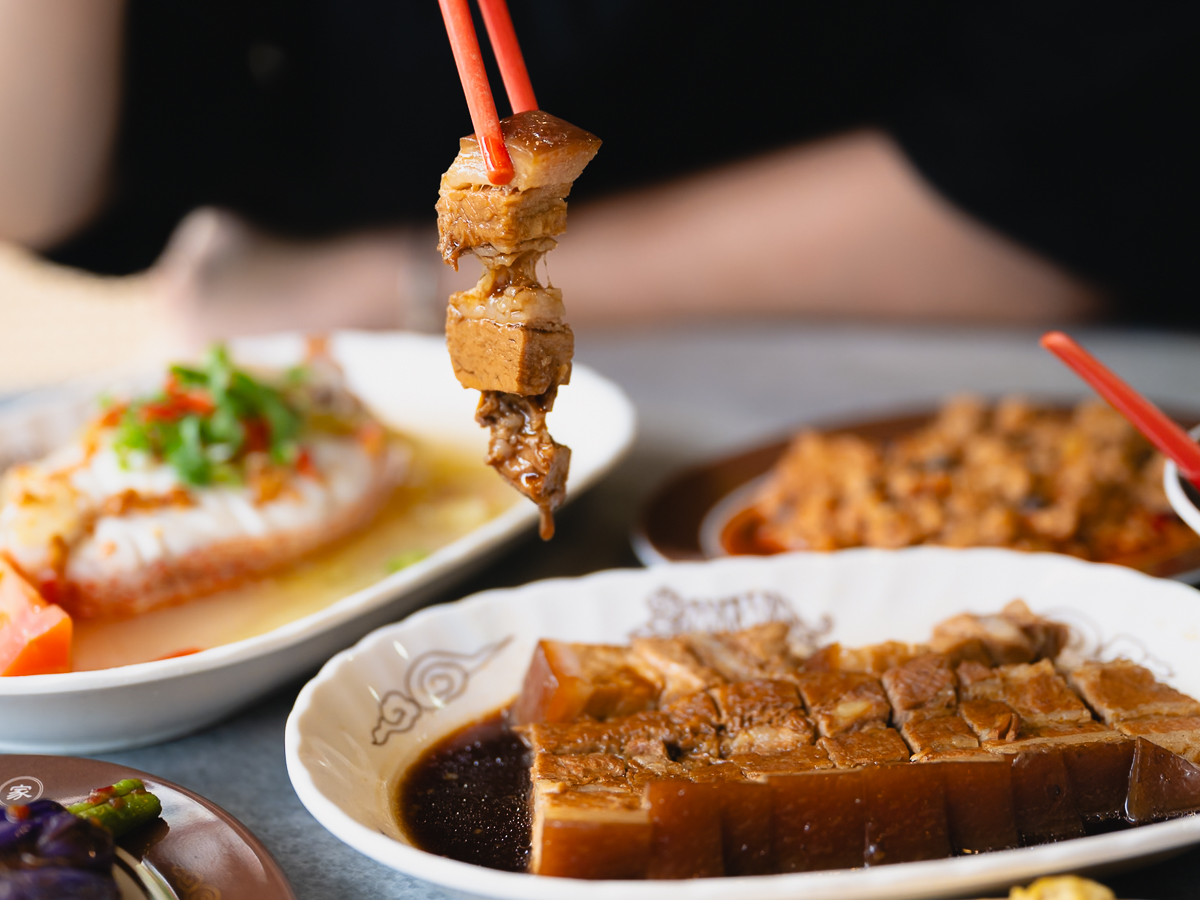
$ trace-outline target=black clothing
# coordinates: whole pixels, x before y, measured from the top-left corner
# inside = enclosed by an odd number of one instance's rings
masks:
[[[1200,324],[1200,304],[1185,302],[1192,278],[1189,250],[1197,241],[1200,145],[1188,126],[1200,95],[1198,55],[1189,51],[1200,13],[1190,4],[1123,6],[1118,16],[1093,3],[1006,5],[782,1],[742,6],[636,0],[510,0],[540,106],[603,137],[605,146],[571,196],[584,198],[863,125],[889,129],[930,183],[968,212],[1113,292],[1128,317]],[[152,262],[180,217],[199,204],[221,204],[279,232],[312,235],[401,221],[431,221],[438,179],[471,126],[436,2],[425,0],[129,0],[124,101],[113,200],[98,221],[55,253],[57,259],[105,272],[131,272]],[[507,110],[497,74],[492,78],[502,116]]]

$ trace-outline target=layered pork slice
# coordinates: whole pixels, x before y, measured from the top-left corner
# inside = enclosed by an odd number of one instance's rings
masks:
[[[1125,735],[1144,738],[1192,762],[1200,762],[1200,703],[1193,699],[1158,681],[1149,669],[1124,660],[1111,662],[1085,662],[1068,673],[1071,684],[1104,721]]]
[[[1042,659],[1054,659],[1066,644],[1068,633],[1067,627],[1035,615],[1023,601],[1015,600],[1006,605],[997,615],[960,614],[935,625],[930,643],[933,649],[959,661],[972,660],[988,665],[1000,665],[1035,662]]]
[[[891,710],[879,678],[864,673],[848,672],[806,672],[799,677],[799,689],[806,708],[815,722],[822,737],[831,737],[843,733],[888,725]]]
[[[1148,670],[1128,662],[1075,664],[1066,680],[1050,661],[1065,645],[1066,629],[1032,614],[1024,604],[1012,604],[996,616],[962,615],[936,628],[933,646],[888,642],[853,649],[832,643],[799,660],[789,650],[786,627],[775,624],[735,632],[635,638],[629,647],[540,642],[515,709],[521,735],[532,752],[533,872],[577,877],[670,878],[769,873],[892,863],[1062,840],[1117,821],[1148,821],[1200,809],[1200,724],[1200,704],[1157,681]],[[1182,785],[1179,792],[1163,788],[1165,772]]]
[[[928,653],[885,671],[881,680],[893,709],[892,718],[912,753],[912,759],[920,761],[977,755],[981,752],[979,740],[967,722],[958,715],[957,682],[951,659],[943,654]]]
[[[545,414],[553,408],[557,387],[569,381],[574,337],[564,318],[561,290],[540,281],[537,267],[566,226],[566,199],[573,183],[598,150],[601,141],[589,133],[541,111],[529,111],[502,120],[501,127],[516,174],[507,186],[490,183],[476,136],[462,138],[458,156],[442,178],[438,203],[439,248],[446,262],[456,266],[461,253],[473,252],[484,265],[482,277],[473,289],[451,295],[446,322],[447,343],[455,373],[463,386],[483,392],[476,420],[493,432],[487,460],[507,481],[540,506],[543,539],[553,535],[552,513],[564,500],[570,450],[554,442],[546,428]]]

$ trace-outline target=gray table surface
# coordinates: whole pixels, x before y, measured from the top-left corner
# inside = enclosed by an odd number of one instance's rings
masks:
[[[993,394],[1015,391],[1068,397],[1084,395],[1087,390],[1037,345],[1035,331],[861,327],[762,322],[744,326],[720,325],[579,334],[577,358],[618,382],[634,400],[640,417],[639,437],[631,454],[613,474],[561,514],[558,537],[544,546],[530,535],[507,556],[441,599],[448,601],[480,589],[637,564],[627,537],[638,507],[664,476],[678,467],[773,437],[802,422],[884,412],[931,403],[951,392],[969,390]],[[442,898],[442,893],[359,855],[326,832],[299,803],[286,776],[283,749],[283,726],[302,681],[282,689],[239,716],[205,732],[164,745],[100,756],[144,770],[195,790],[228,810],[258,835],[284,868],[299,898]],[[1138,387],[1165,402],[1200,407],[1200,337],[1149,332],[1094,330],[1077,332],[1081,339]],[[1198,896],[1200,849],[1166,862],[1111,880],[1119,896],[1158,900]]]

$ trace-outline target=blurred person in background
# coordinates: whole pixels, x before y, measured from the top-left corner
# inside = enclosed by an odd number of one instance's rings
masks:
[[[737,7],[628,0],[511,0],[511,10],[541,107],[604,138],[602,152],[573,192],[569,232],[551,261],[551,277],[566,288],[570,319],[581,325],[701,316],[810,314],[998,322],[1056,322],[1093,317],[1176,325],[1200,322],[1192,289],[1200,149],[1191,125],[1197,100],[1196,7],[1183,4],[1107,8],[1077,3],[984,7],[977,4],[781,3]],[[240,332],[343,325],[439,328],[452,274],[436,254],[433,227],[437,183],[471,125],[437,5],[433,0],[0,0],[0,238],[38,251],[51,260],[107,275],[150,271],[154,305],[194,341]]]

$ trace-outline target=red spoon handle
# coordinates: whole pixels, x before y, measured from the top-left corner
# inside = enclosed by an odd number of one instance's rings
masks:
[[[1055,354],[1133,424],[1147,439],[1165,455],[1175,461],[1184,477],[1195,483],[1200,481],[1200,448],[1189,435],[1152,403],[1136,391],[1071,338],[1062,332],[1052,331],[1042,336],[1040,343],[1044,348]]]

